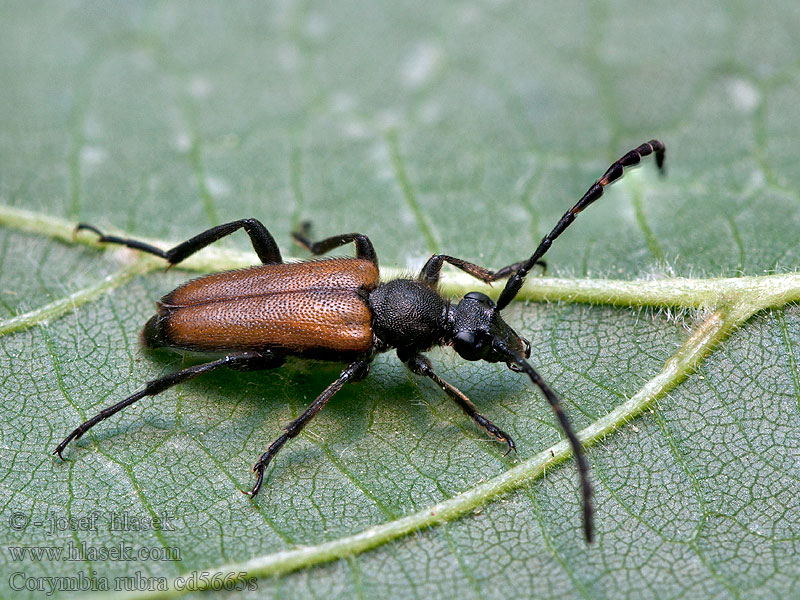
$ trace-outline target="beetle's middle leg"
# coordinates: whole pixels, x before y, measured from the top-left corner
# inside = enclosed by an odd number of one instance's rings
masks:
[[[243,227],[250,238],[254,249],[263,264],[277,264],[283,262],[280,251],[273,237],[261,222],[256,219],[250,218],[231,222],[211,228],[168,250],[164,251],[147,243],[132,239],[106,235],[94,226],[82,223],[78,224],[76,231],[86,229],[94,232],[100,237],[99,241],[103,242],[119,244],[164,258],[172,265],[179,263],[198,251]]]
[[[265,470],[275,456],[289,439],[296,437],[308,423],[345,384],[350,381],[359,381],[365,377],[369,369],[369,362],[365,360],[358,360],[350,364],[343,370],[338,378],[319,395],[303,414],[284,428],[285,433],[271,443],[252,468],[257,475],[257,479],[251,490],[245,493],[252,497],[257,495],[262,485]]]
[[[128,406],[147,396],[153,396],[173,386],[202,374],[208,373],[222,367],[227,367],[239,370],[261,370],[279,367],[286,359],[282,356],[266,352],[244,352],[226,356],[218,360],[190,367],[167,375],[158,379],[147,382],[144,388],[121,401],[104,409],[90,419],[84,422],[69,434],[56,448],[53,453],[63,459],[62,452],[71,441],[79,438],[95,425],[122,410]]]
[[[508,446],[508,452],[516,451],[516,447],[512,438],[478,411],[477,407],[470,401],[468,397],[455,387],[438,376],[434,371],[428,358],[420,354],[416,354],[406,361],[407,367],[415,374],[428,377],[434,381],[448,396],[456,402],[465,414],[472,418],[474,422],[500,442],[505,442]]]
[[[367,235],[356,233],[350,233],[334,236],[315,242],[310,241],[309,235],[311,225],[307,220],[300,225],[300,230],[291,234],[296,243],[305,248],[315,255],[323,254],[351,242],[355,242],[357,258],[371,261],[377,268],[378,260],[373,246]]]

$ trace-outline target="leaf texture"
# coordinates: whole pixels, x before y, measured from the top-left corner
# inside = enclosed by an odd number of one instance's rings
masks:
[[[86,587],[139,597],[179,595],[182,576],[220,596],[303,598],[767,598],[799,595],[800,333],[798,114],[800,14],[791,2],[756,4],[514,2],[377,3],[351,1],[322,6],[311,3],[7,4],[0,25],[0,396],[4,417],[0,432],[2,597],[67,596]],[[523,298],[508,308],[505,319],[532,342],[534,365],[558,393],[587,442],[595,490],[597,542],[587,546],[582,539],[576,473],[554,417],[537,391],[502,366],[462,362],[444,348],[428,353],[437,370],[517,440],[518,458],[484,435],[434,386],[409,374],[392,354],[379,356],[365,382],[346,387],[270,467],[265,487],[254,502],[236,491],[252,486],[251,465],[267,446],[339,373],[340,365],[297,361],[270,373],[217,372],[150,398],[97,426],[57,460],[51,450],[75,425],[155,378],[196,361],[190,356],[142,351],[136,338],[156,299],[197,273],[255,262],[245,235],[236,234],[182,270],[70,235],[78,220],[167,246],[227,220],[258,217],[276,237],[285,255],[304,256],[288,237],[301,220],[311,219],[319,237],[358,230],[372,237],[386,275],[414,272],[435,251],[495,268],[525,258],[569,206],[620,154],[655,136],[667,144],[667,177],[659,178],[650,160],[612,187],[552,246],[545,277],[532,276]],[[448,271],[445,289],[456,297],[480,285]],[[121,546],[133,553],[117,561],[100,551]]]

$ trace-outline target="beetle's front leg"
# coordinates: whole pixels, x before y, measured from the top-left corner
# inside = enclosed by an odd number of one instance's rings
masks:
[[[430,378],[452,399],[456,402],[463,411],[478,425],[500,442],[505,442],[508,446],[507,454],[516,450],[516,445],[511,437],[478,411],[477,407],[470,401],[468,397],[455,387],[440,377],[435,373],[429,360],[421,354],[416,354],[404,362],[413,373]]]
[[[434,285],[438,283],[442,268],[445,262],[465,272],[479,280],[486,283],[490,283],[508,277],[514,273],[525,262],[520,262],[512,264],[495,271],[493,271],[462,259],[442,254],[437,254],[430,257],[423,267],[418,277],[422,281]],[[538,260],[537,264],[546,270],[546,263]]]
[[[293,232],[292,236],[295,242],[315,255],[323,254],[351,242],[355,242],[356,250],[356,258],[371,261],[377,268],[378,264],[377,255],[371,242],[366,235],[358,233],[348,233],[330,237],[316,242],[312,242],[309,237],[311,225],[307,220],[301,224],[300,228],[297,232]]]

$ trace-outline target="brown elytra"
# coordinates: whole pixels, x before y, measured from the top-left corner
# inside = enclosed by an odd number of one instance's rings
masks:
[[[321,358],[365,353],[374,343],[371,324],[372,314],[364,298],[378,285],[378,269],[368,260],[343,258],[303,262],[260,265],[245,269],[212,274],[189,281],[162,298],[158,305],[157,315],[150,319],[142,332],[143,342],[151,347],[169,346],[195,351],[225,352],[258,349],[281,349],[298,355]]]

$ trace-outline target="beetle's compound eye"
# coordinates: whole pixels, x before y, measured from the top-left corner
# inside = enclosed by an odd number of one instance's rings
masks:
[[[453,347],[460,356],[466,360],[474,361],[483,359],[490,347],[484,340],[480,339],[481,336],[476,336],[474,332],[465,330],[457,333],[453,338]]]
[[[491,307],[495,306],[495,303],[487,295],[480,292],[468,292],[464,297],[464,299],[475,300],[484,305]]]
[[[454,337],[454,342],[461,346],[473,346],[475,343],[475,336],[473,332],[467,331],[462,331],[457,333]]]

